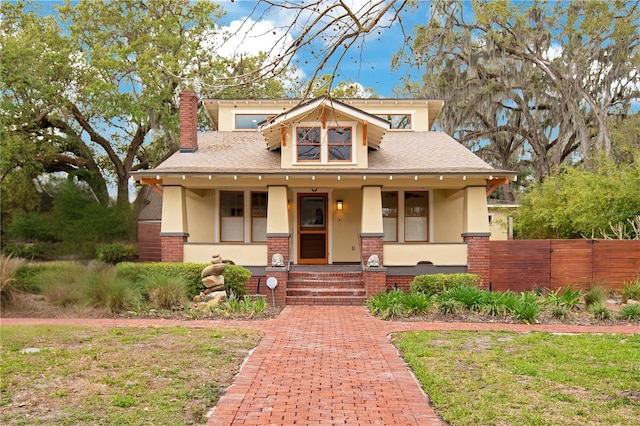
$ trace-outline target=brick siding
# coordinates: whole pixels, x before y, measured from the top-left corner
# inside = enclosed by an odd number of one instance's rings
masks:
[[[184,262],[184,256],[183,247],[187,237],[185,236],[161,236],[161,244],[162,262]]]
[[[490,280],[490,242],[488,236],[463,235],[464,243],[467,243],[467,272],[471,274],[477,274],[481,276],[482,282],[481,288],[488,289]]]

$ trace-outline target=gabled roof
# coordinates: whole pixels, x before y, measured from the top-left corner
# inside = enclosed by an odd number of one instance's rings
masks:
[[[138,175],[147,176],[170,174],[316,174],[392,174],[510,174],[514,173],[501,170],[496,170],[450,136],[443,132],[386,132],[379,150],[371,150],[368,155],[368,169],[363,169],[319,166],[311,167],[281,169],[280,151],[270,151],[265,148],[265,139],[260,132],[221,132],[213,131],[201,133],[198,137],[198,150],[191,153],[175,153],[165,161],[154,169],[134,173]]]
[[[370,147],[378,148],[385,133],[389,128],[389,123],[385,120],[354,107],[326,96],[322,96],[305,103],[303,103],[287,111],[274,117],[266,123],[257,128],[264,136],[267,141],[267,145],[270,150],[280,147],[281,143],[281,126],[289,123],[293,121],[300,121],[314,112],[325,107],[341,113],[359,122],[367,122],[367,142]]]

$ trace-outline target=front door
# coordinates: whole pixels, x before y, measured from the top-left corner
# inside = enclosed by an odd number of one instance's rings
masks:
[[[327,194],[298,194],[298,264],[326,264],[328,259],[327,240]]]

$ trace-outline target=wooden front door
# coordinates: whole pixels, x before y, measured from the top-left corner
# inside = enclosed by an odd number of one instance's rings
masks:
[[[327,239],[327,194],[300,194],[298,197],[298,264],[326,264],[328,260]]]

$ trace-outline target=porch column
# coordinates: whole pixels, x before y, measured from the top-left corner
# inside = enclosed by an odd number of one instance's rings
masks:
[[[363,198],[360,241],[361,258],[364,269],[363,277],[365,285],[366,295],[370,296],[382,293],[386,290],[386,268],[383,267],[383,251],[384,245],[383,241],[384,233],[383,224],[381,186],[362,186]],[[370,267],[367,265],[369,257],[374,254],[378,256],[379,260],[379,266],[375,267]]]
[[[480,275],[482,280],[482,288],[488,289],[490,277],[490,260],[489,253],[490,245],[489,238],[490,236],[488,218],[488,211],[486,197],[486,187],[481,186],[479,187],[468,187],[464,189],[463,216],[463,240],[467,245],[467,272]]]
[[[187,241],[188,235],[186,213],[186,198],[184,188],[180,186],[163,186],[162,213],[162,218],[160,234],[161,242],[161,258],[162,262],[184,262],[184,257],[183,246]]]
[[[268,192],[267,215],[267,242],[268,254],[267,265],[269,265],[265,270],[267,277],[273,277],[277,279],[278,283],[274,293],[275,297],[275,303],[280,306],[286,305],[286,292],[288,276],[288,267],[290,259],[289,253],[290,249],[290,233],[287,191],[287,186],[268,186]],[[283,258],[283,266],[273,266],[272,261],[274,254],[280,254]],[[270,291],[266,292],[269,296]]]

